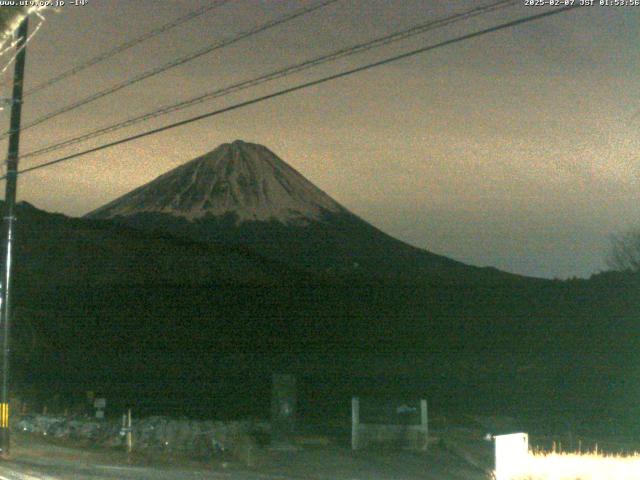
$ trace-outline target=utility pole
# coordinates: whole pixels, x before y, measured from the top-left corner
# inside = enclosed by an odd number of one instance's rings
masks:
[[[17,54],[14,73],[12,102],[10,123],[8,155],[6,165],[6,179],[4,225],[5,242],[4,247],[5,260],[3,265],[1,282],[2,294],[0,301],[0,342],[2,350],[0,370],[2,376],[0,386],[0,455],[4,458],[8,457],[10,445],[9,424],[9,362],[10,358],[11,280],[15,216],[15,208],[17,188],[17,177],[24,74],[26,55],[26,44],[28,29],[28,15],[20,24],[18,32]]]

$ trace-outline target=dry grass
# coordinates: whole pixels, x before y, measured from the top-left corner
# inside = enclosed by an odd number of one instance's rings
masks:
[[[529,453],[526,465],[522,465],[518,470],[526,473],[512,477],[513,480],[640,480],[640,453],[629,455],[607,455],[594,452],[590,453]]]

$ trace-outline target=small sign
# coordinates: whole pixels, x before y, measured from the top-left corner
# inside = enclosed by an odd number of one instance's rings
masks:
[[[96,398],[94,401],[94,407],[97,409],[104,409],[106,406],[106,398]]]
[[[405,404],[401,405],[396,408],[396,413],[399,414],[405,414],[418,412],[416,407],[412,407]]]

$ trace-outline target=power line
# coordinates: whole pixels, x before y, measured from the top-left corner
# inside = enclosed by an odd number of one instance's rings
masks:
[[[19,174],[30,172],[74,159],[92,153],[169,130],[251,105],[341,78],[423,53],[501,30],[509,28],[578,8],[578,5],[560,7],[553,10],[507,22],[502,24],[414,50],[397,55],[375,62],[291,87],[269,94],[180,121],[92,148],[24,169],[20,170]],[[4,175],[0,180],[5,179]]]
[[[212,4],[190,12],[189,13],[161,26],[151,30],[132,40],[125,42],[82,63],[50,79],[39,84],[25,92],[25,97],[52,86],[69,77],[77,74],[84,70],[104,61],[112,57],[144,42],[203,15],[228,3],[231,0],[220,0]]]
[[[383,46],[421,34],[434,29],[450,25],[483,14],[520,3],[520,0],[502,0],[491,4],[479,7],[441,19],[431,21],[363,43],[342,49],[272,72],[216,90],[134,117],[125,120],[112,125],[100,128],[82,135],[70,138],[24,154],[21,159],[42,155],[51,152],[135,125],[135,124],[165,115],[217,98],[262,84],[272,80],[288,76],[320,65],[335,60]]]
[[[91,95],[79,101],[43,116],[28,124],[24,125],[21,129],[22,131],[41,124],[46,121],[90,103],[137,83],[198,58],[213,51],[226,47],[243,39],[254,35],[302,16],[336,2],[340,0],[323,0],[307,7],[302,8],[255,27],[226,40],[212,44],[183,57],[170,62],[160,67],[153,69],[101,91]],[[0,140],[7,137],[10,132],[6,132],[0,136]]]

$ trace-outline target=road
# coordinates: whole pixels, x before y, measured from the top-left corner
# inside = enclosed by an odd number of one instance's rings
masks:
[[[465,454],[435,445],[429,452],[415,453],[403,451],[371,450],[353,453],[349,448],[334,446],[300,449],[296,451],[265,452],[260,463],[251,468],[235,462],[212,461],[206,464],[183,461],[172,462],[167,459],[160,461],[148,458],[139,457],[127,462],[126,453],[118,451],[81,448],[53,443],[41,438],[24,435],[20,437],[12,449],[11,458],[0,462],[0,480],[248,480],[485,480],[489,478],[483,469],[464,459]]]

